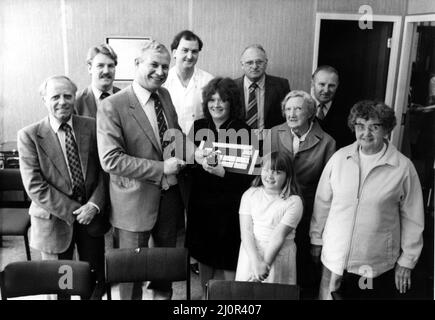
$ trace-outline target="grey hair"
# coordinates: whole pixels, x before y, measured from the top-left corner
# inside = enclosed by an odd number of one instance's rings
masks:
[[[293,90],[287,94],[284,98],[281,104],[281,110],[284,117],[285,115],[285,106],[289,99],[297,97],[301,97],[303,100],[304,104],[303,104],[308,110],[311,118],[315,117],[316,111],[316,104],[314,100],[311,96],[311,95],[304,91],[300,90]]]
[[[46,89],[49,82],[53,80],[65,80],[69,82],[73,90],[73,92],[74,96],[77,91],[77,87],[73,81],[69,78],[67,76],[61,75],[54,75],[47,78],[46,78],[40,86],[39,88],[39,92],[41,96],[45,96],[46,94]]]
[[[268,60],[266,52],[262,45],[258,44],[252,44],[248,46],[243,50],[243,51],[240,57],[241,60],[245,52],[249,49],[256,49],[260,51],[264,54],[266,61]]]
[[[163,54],[164,53],[168,54],[170,57],[170,54],[167,48],[161,43],[155,40],[151,39],[149,40],[145,40],[141,43],[136,55],[135,60],[142,59],[145,53],[148,51],[152,50]]]

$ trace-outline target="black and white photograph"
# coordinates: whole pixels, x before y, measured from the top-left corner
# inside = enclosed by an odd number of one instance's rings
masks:
[[[435,44],[435,1],[426,0],[0,0],[0,280],[1,300],[140,300],[171,319],[184,318],[266,317],[273,309],[285,311],[284,301],[354,300],[434,300]],[[152,300],[167,300],[165,305]]]

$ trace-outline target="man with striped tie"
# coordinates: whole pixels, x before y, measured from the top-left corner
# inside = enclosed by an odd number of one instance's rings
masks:
[[[267,63],[268,61],[266,53],[263,47],[258,44],[247,46],[243,52],[240,60],[242,69],[245,75],[235,80],[240,90],[242,102],[245,108],[245,119],[248,125],[253,129],[259,129],[260,133],[264,129],[269,129],[276,125],[281,124],[284,120],[281,111],[281,102],[290,89],[289,81],[286,79],[266,74]]]
[[[105,99],[97,112],[97,131],[99,156],[103,170],[110,174],[111,221],[120,248],[148,247],[148,242],[151,236],[155,247],[175,247],[177,235],[177,218],[184,215],[184,208],[180,187],[183,178],[178,174],[186,163],[168,152],[168,142],[164,133],[169,129],[176,129],[181,133],[176,112],[169,93],[162,85],[167,79],[170,61],[170,54],[166,47],[155,40],[142,42],[134,61],[136,70],[133,83],[116,94]],[[171,299],[172,291],[170,282],[155,282],[148,286],[154,299]],[[142,299],[142,283],[120,284],[120,299]]]
[[[100,44],[102,45],[92,47],[88,50],[86,63],[87,61],[88,71],[91,76],[91,84],[77,94],[75,105],[75,113],[81,115],[95,118],[98,109],[103,99],[121,90],[113,85],[116,70],[117,60],[117,56],[114,50],[107,44]]]

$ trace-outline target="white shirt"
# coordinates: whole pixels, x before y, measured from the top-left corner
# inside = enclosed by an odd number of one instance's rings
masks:
[[[378,152],[374,154],[368,155],[370,154],[364,154],[361,149],[360,147],[359,149],[359,153],[360,169],[361,167],[360,174],[360,181],[364,181],[367,175],[370,171],[376,164],[380,158],[384,155],[385,152],[387,147],[385,143],[384,142],[382,149]],[[360,186],[361,188],[362,184],[361,182]]]
[[[97,107],[101,104],[102,100],[101,98],[100,100],[101,94],[104,92],[100,90],[93,85],[91,85],[92,91],[94,95],[95,100]],[[111,96],[113,93],[113,85],[112,88],[109,90],[105,92],[109,93]]]
[[[183,133],[188,134],[195,120],[203,118],[202,103],[202,90],[209,81],[213,79],[213,76],[207,72],[195,67],[194,72],[186,88],[184,87],[177,74],[176,66],[174,66],[169,70],[168,77],[163,86],[169,91],[170,95],[178,116],[178,121]]]
[[[311,130],[313,125],[313,121],[312,120],[308,130],[300,137],[299,137],[294,133],[292,129],[291,130],[291,131],[293,135],[293,152],[295,156],[298,153],[300,144],[302,142],[306,139],[306,137]]]
[[[163,149],[161,145],[159,132],[157,119],[155,111],[153,99],[150,99],[151,93],[147,90],[141,86],[135,81],[133,81],[132,86],[133,90],[139,101],[151,125],[159,147],[161,151]],[[162,182],[162,189],[167,190],[169,187],[177,184],[177,179],[175,175],[164,175]],[[166,123],[168,122],[164,113],[163,113]]]
[[[70,179],[72,182],[72,176],[67,156],[65,141],[65,137],[66,135],[64,130],[60,130],[60,126],[63,124],[60,121],[50,114],[49,115],[49,122],[51,127],[55,133],[60,143],[63,155],[67,166]],[[72,117],[70,117],[70,118],[66,123],[70,126],[72,130],[71,131],[75,141],[77,142],[76,136],[75,135],[72,121]],[[82,159],[80,158],[80,154],[78,154],[78,155],[82,169],[83,179],[86,177],[84,175],[85,171],[83,165]],[[100,208],[94,203],[89,201],[90,204],[97,208],[97,212],[100,212]]]
[[[256,92],[257,104],[258,125],[258,129],[263,129],[264,127],[264,111],[265,89],[265,75],[263,75],[263,76],[260,80],[256,82],[258,87],[255,92]],[[244,77],[244,90],[245,104],[245,108],[246,112],[248,111],[249,95],[249,89],[250,85],[254,83],[245,76]]]

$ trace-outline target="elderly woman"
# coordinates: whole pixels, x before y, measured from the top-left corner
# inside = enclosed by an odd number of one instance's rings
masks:
[[[286,151],[290,154],[294,162],[296,178],[299,185],[304,202],[304,212],[296,232],[297,258],[297,272],[298,284],[307,290],[314,291],[318,286],[320,275],[316,276],[319,272],[312,260],[310,253],[310,247],[309,228],[316,189],[319,180],[324,167],[329,159],[335,151],[335,140],[323,131],[316,119],[316,106],[314,101],[308,93],[298,90],[294,90],[287,94],[282,103],[282,113],[287,122],[272,128],[271,137],[272,150]]]
[[[192,185],[187,214],[186,243],[191,255],[199,262],[200,279],[203,289],[209,279],[217,279],[234,280],[240,244],[240,232],[238,211],[242,194],[248,188],[252,178],[246,175],[229,172],[219,163],[215,166],[208,164],[207,159],[203,157],[192,171]],[[193,129],[196,139],[202,139],[217,142],[228,142],[218,140],[225,136],[226,130],[234,131],[245,130],[247,136],[249,132],[250,127],[241,120],[243,112],[238,88],[234,81],[228,78],[214,78],[203,88],[203,111],[205,118],[194,121]],[[195,140],[195,145],[199,145],[201,141]]]
[[[411,271],[416,264],[423,246],[422,236],[424,220],[421,186],[413,163],[398,151],[387,139],[396,124],[394,111],[382,102],[370,101],[357,102],[351,110],[348,120],[349,127],[355,132],[356,142],[339,150],[333,155],[323,171],[316,194],[310,232],[311,240],[317,255],[321,254],[323,268],[319,299],[331,299],[330,293],[339,289],[346,296],[353,299],[390,299],[396,297],[397,291],[404,293],[411,288]]]

